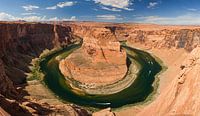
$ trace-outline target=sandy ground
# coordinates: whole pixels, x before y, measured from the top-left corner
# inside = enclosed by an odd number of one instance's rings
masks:
[[[159,58],[164,64],[168,68],[160,75],[159,76],[160,80],[159,85],[158,92],[157,96],[158,95],[164,91],[165,89],[176,76],[178,71],[179,73],[181,69],[181,67],[180,69],[181,64],[184,60],[188,54],[184,49],[163,49],[165,48],[159,49],[155,48],[151,49],[140,44],[131,44],[130,46],[141,49],[147,51],[152,54]],[[115,114],[118,116],[132,116],[137,115],[137,113],[141,111],[145,106],[148,106],[145,103],[144,105],[134,106],[120,109],[120,110],[115,111]]]
[[[34,81],[29,81],[28,84],[29,85],[25,87],[25,89],[28,93],[30,95],[24,97],[30,99],[36,99],[40,101],[38,102],[45,103],[49,103],[51,105],[58,105],[65,104],[63,103],[57,98],[55,96],[52,92],[45,87],[42,83],[37,80],[32,80]]]

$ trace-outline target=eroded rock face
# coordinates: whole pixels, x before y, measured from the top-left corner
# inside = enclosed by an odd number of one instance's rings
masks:
[[[112,111],[111,113],[111,108],[106,108],[108,109],[104,109],[99,111],[92,114],[92,116],[115,116],[115,115]]]
[[[13,83],[8,77],[5,72],[5,70],[4,65],[2,60],[0,58],[0,83],[1,81],[0,86],[0,91],[1,89],[0,94],[2,94],[8,97],[17,97],[14,95],[18,93],[17,92],[13,85]]]
[[[28,23],[2,22],[0,25],[0,106],[6,111],[12,115],[20,115],[43,114],[63,114],[61,115],[67,114],[71,114],[81,115],[81,111],[84,114],[81,110],[77,112],[78,108],[64,105],[58,106],[50,106],[49,104],[45,104],[39,103],[36,99],[34,103],[33,100],[29,100],[21,98],[21,90],[19,90],[15,87],[25,83],[25,72],[28,72],[29,70],[28,66],[32,59],[39,56],[43,50],[48,49],[53,49],[53,48],[71,43],[73,40],[70,27],[64,27],[57,25],[48,24],[32,23]],[[67,111],[63,111],[64,108],[66,110],[71,108],[73,110]]]
[[[25,82],[25,77],[24,72],[28,72],[29,70],[27,66],[28,66],[32,58],[39,56],[41,52],[45,49],[51,49],[56,46],[60,45],[62,43],[66,42],[70,42],[70,33],[69,35],[70,29],[71,28],[67,27],[55,26],[57,27],[56,29],[58,33],[57,36],[59,37],[55,37],[54,29],[54,25],[44,24],[21,24],[17,23],[15,24],[3,23],[1,24],[0,25],[0,53],[1,51],[0,57],[4,63],[5,65],[5,72],[8,77],[15,83],[13,84],[21,84]],[[15,73],[14,75],[12,74]]]
[[[192,51],[200,42],[200,32],[199,27],[185,26],[164,26],[154,25],[132,24],[123,24],[101,23],[74,23],[70,24],[62,23],[65,27],[59,25],[55,26],[51,24],[29,23],[0,23],[0,95],[0,99],[1,107],[12,114],[23,112],[30,113],[25,109],[23,109],[20,105],[24,104],[25,107],[29,107],[35,114],[43,112],[44,113],[40,108],[51,109],[50,112],[58,112],[58,114],[62,114],[67,113],[60,109],[70,109],[72,115],[73,114],[81,115],[75,111],[79,109],[66,106],[51,106],[35,102],[33,103],[29,101],[22,101],[27,103],[25,104],[17,101],[19,96],[18,95],[19,91],[16,89],[16,85],[23,84],[25,81],[25,77],[24,72],[29,71],[28,66],[32,58],[37,57],[45,48],[51,49],[62,44],[67,44],[72,41],[71,34],[71,30],[75,34],[84,38],[84,43],[82,49],[73,53],[75,54],[69,57],[74,60],[72,60],[63,65],[69,65],[77,74],[79,73],[90,72],[86,74],[91,74],[91,72],[97,72],[92,69],[86,69],[80,65],[83,62],[78,62],[79,64],[74,63],[77,57],[74,56],[82,54],[84,56],[78,57],[84,61],[87,60],[92,67],[96,67],[98,61],[103,67],[110,65],[112,67],[103,69],[102,75],[108,75],[111,77],[115,75],[122,75],[125,71],[121,70],[125,63],[126,62],[119,62],[119,59],[125,59],[124,51],[120,51],[119,44],[116,40],[115,37],[119,40],[126,40],[129,42],[140,43],[151,48],[159,48],[164,49],[177,48],[183,48],[188,51]],[[188,114],[199,114],[199,86],[199,46],[190,56],[182,66],[183,69],[166,90],[153,104],[146,108],[142,114],[177,114],[181,113]],[[100,31],[96,30],[93,28],[98,28],[103,29]],[[106,73],[108,70],[115,70],[112,72]],[[104,80],[108,82],[115,82],[112,80]],[[38,105],[38,110],[33,108]],[[117,64],[118,70],[113,64]],[[103,82],[100,78],[97,82]],[[76,66],[81,66],[81,70]],[[12,111],[10,111],[10,107],[12,107]],[[102,62],[107,62],[103,64],[101,64]],[[63,113],[59,113],[60,110]],[[41,110],[41,112],[36,111]],[[117,73],[115,73],[117,69]]]
[[[122,27],[124,28],[117,28],[115,33],[117,37],[123,40],[125,39],[126,40],[133,43],[141,43],[152,48],[166,48],[168,49],[173,48],[180,49],[178,48],[183,48],[188,51],[192,51],[196,46],[200,44],[200,29],[197,27],[187,26],[189,27],[179,26],[169,26],[149,25],[142,25],[134,26],[133,24],[133,27],[127,26]]]
[[[88,32],[91,28],[100,28],[105,27],[111,30],[111,32],[115,34],[117,40],[121,41],[125,40],[129,42],[136,43],[140,43],[151,48],[168,48],[166,49],[175,48],[183,48],[189,52],[193,50],[199,43],[200,45],[200,27],[196,26],[168,26],[149,24],[129,24],[123,23],[125,24],[103,23],[81,22],[67,23],[63,22],[62,24],[66,26],[70,26],[72,29],[73,33],[74,33],[82,37],[86,36]]]
[[[124,77],[127,71],[126,60],[126,55],[125,51],[120,48],[120,44],[116,39],[115,35],[108,29],[104,28],[95,28],[88,30],[88,32],[84,35],[82,47],[78,50],[77,50],[64,60],[61,61],[59,66],[62,73],[67,77],[72,78],[82,83],[89,84],[100,85],[104,85],[113,83],[118,81]]]
[[[200,92],[198,88],[200,88],[200,70],[199,72],[200,66],[200,46],[199,46],[193,50],[186,59],[180,67],[182,70],[177,76],[165,90],[156,100],[156,101],[151,104],[140,113],[139,115],[144,116],[142,115],[147,115],[147,114],[152,116],[157,115],[193,115],[195,116],[200,114]]]

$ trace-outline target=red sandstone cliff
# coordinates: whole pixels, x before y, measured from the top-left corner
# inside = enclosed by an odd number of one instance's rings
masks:
[[[70,27],[66,27],[56,26],[56,32],[58,37],[56,39],[55,34],[54,25],[44,24],[16,24],[2,23],[4,24],[0,24],[0,53],[1,65],[4,64],[4,69],[1,70],[2,75],[5,75],[1,77],[8,77],[7,81],[8,80],[11,80],[15,86],[16,85],[21,84],[25,82],[25,77],[24,72],[26,72],[29,70],[27,66],[28,66],[32,58],[36,57],[45,49],[51,49],[56,46],[57,46],[63,42],[68,43],[70,42],[70,31],[71,33]],[[7,89],[6,93],[8,93],[9,89]]]
[[[199,46],[193,50],[182,64],[180,68],[182,68],[181,72],[179,72],[179,73],[160,96],[151,104],[143,110],[142,111],[139,115],[142,116],[146,115],[153,116],[158,115],[156,116],[173,115],[189,115],[196,116],[200,115],[200,90],[199,92],[200,84],[200,48]]]
[[[21,113],[21,111],[26,112],[26,110],[20,107],[18,101],[13,101],[6,98],[16,99],[18,90],[17,91],[16,86],[25,82],[25,77],[24,72],[28,71],[27,67],[31,60],[33,58],[39,55],[45,48],[51,49],[64,43],[70,43],[71,39],[71,31],[79,36],[84,37],[94,33],[90,30],[95,27],[108,28],[114,33],[118,40],[127,40],[128,42],[139,43],[152,48],[161,48],[165,49],[176,48],[183,48],[188,51],[191,51],[196,48],[191,54],[186,61],[187,63],[182,65],[185,66],[182,73],[175,78],[173,82],[159,98],[151,105],[146,108],[142,114],[151,113],[153,114],[158,113],[162,114],[166,113],[170,114],[183,112],[181,113],[187,114],[188,112],[192,114],[199,114],[199,90],[198,92],[199,84],[199,57],[198,53],[200,52],[197,47],[200,43],[200,31],[199,27],[183,26],[164,26],[154,25],[124,24],[92,23],[60,23],[64,26],[59,25],[55,26],[50,24],[28,23],[1,23],[0,26],[0,91],[1,97],[0,101],[6,106],[0,105],[8,111],[9,106],[13,106],[13,109],[20,109],[15,112]],[[107,36],[104,41],[106,41]]]
[[[54,109],[47,104],[46,105],[42,104],[24,99],[20,97],[21,90],[18,90],[17,87],[22,85],[22,84],[26,83],[25,75],[24,73],[29,71],[28,66],[32,59],[39,56],[42,51],[46,49],[51,49],[62,45],[71,43],[73,39],[70,27],[64,27],[57,25],[48,24],[32,23],[13,23],[5,22],[0,24],[0,106],[12,115],[31,115],[27,109],[20,106],[25,102],[27,102],[25,106],[30,109],[38,110],[39,111],[34,113],[38,113],[43,114],[55,111],[59,111],[59,107],[55,107]],[[66,111],[62,112],[65,114],[68,113],[67,108],[71,108],[73,109],[69,112],[74,111],[75,114],[77,108],[74,108],[70,106],[67,106]],[[66,109],[64,105],[62,109]]]
[[[199,27],[193,27],[187,26],[189,27],[179,26],[164,26],[154,25],[144,26],[140,25],[142,26],[125,27],[121,27],[117,28],[115,33],[118,38],[123,40],[127,40],[130,42],[136,43],[137,42],[144,44],[147,46],[154,48],[183,48],[188,51],[190,51],[195,48],[199,43],[200,45],[200,31]]]
[[[196,26],[167,26],[148,24],[121,24],[105,23],[101,23],[81,22],[75,22],[73,23],[63,23],[63,25],[71,27],[73,32],[80,36],[84,37],[88,33],[93,34],[89,31],[93,28],[97,28],[104,27],[109,29],[114,33],[116,37],[119,41],[126,40],[130,42],[136,43],[140,43],[150,47],[159,48],[184,48],[188,51],[190,51],[195,48],[199,43],[200,45],[200,27]]]

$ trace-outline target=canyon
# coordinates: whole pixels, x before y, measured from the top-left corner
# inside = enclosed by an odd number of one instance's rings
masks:
[[[37,81],[27,82],[26,73],[30,72],[29,67],[32,59],[39,57],[43,50],[57,48],[71,44],[78,41],[75,35],[83,39],[83,43],[82,47],[60,61],[59,67],[64,76],[72,75],[71,78],[89,84],[93,87],[108,84],[114,83],[123,78],[127,71],[126,60],[126,52],[120,48],[120,42],[125,41],[129,46],[149,52],[163,61],[162,63],[168,67],[165,71],[161,73],[158,77],[160,79],[158,91],[156,93],[150,103],[127,107],[117,110],[112,113],[111,109],[103,110],[105,114],[121,116],[126,115],[162,115],[200,115],[200,93],[197,88],[200,88],[199,75],[200,30],[200,26],[174,26],[147,24],[110,23],[88,22],[56,22],[38,23],[16,22],[1,22],[0,27],[0,99],[1,113],[8,114],[45,115],[55,114],[66,115],[91,115],[90,111],[73,104],[67,104],[60,101],[43,85]],[[102,111],[92,114],[95,115],[103,115]],[[83,76],[85,78],[79,78]],[[89,63],[85,61],[90,61]]]

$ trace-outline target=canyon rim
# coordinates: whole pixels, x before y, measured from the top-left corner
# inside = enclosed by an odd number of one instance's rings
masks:
[[[185,0],[175,2],[171,0],[150,1],[138,0],[72,0],[62,1],[58,0],[52,1],[41,1],[7,0],[3,0],[0,4],[0,116],[38,116],[42,115],[85,116],[171,116],[177,115],[200,116],[200,110],[200,21],[199,10],[197,6],[200,2],[196,0],[189,2]]]

